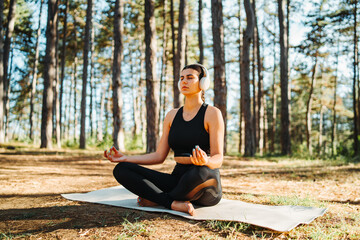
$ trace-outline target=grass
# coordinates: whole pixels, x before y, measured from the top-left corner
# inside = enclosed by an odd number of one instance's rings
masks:
[[[157,229],[153,229],[149,230],[148,226],[145,223],[136,221],[133,223],[128,220],[129,219],[124,218],[124,222],[122,223],[123,231],[120,235],[118,235],[116,239],[120,240],[125,239],[134,239],[138,236],[148,237]]]
[[[270,204],[277,205],[293,205],[300,206],[311,207],[326,208],[327,206],[325,203],[309,197],[309,196],[305,198],[300,198],[297,196],[280,196],[272,195],[268,197],[269,199]]]

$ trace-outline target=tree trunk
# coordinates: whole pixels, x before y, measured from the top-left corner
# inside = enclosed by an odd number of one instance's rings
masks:
[[[240,93],[239,112],[239,141],[238,152],[242,154],[244,154],[245,130],[245,126],[243,110],[242,101],[242,97]],[[239,58],[240,80],[239,78],[240,86],[241,88],[241,73],[242,51],[243,44],[242,43],[243,37],[242,33],[242,29],[241,22],[242,24],[241,17],[241,0],[238,0],[239,14],[239,19],[238,17],[239,23]]]
[[[202,27],[202,0],[199,0],[198,3],[198,36],[199,48],[200,54],[199,63],[202,64],[203,64],[204,60],[204,48],[203,44]]]
[[[319,155],[323,155],[324,153],[323,151],[322,153],[323,147],[322,147],[323,145],[323,124],[324,112],[326,108],[325,106],[321,104],[320,113],[319,126],[319,130],[318,147],[318,151]]]
[[[331,154],[332,156],[336,155],[336,112],[337,94],[337,84],[338,72],[339,54],[339,41],[337,42],[338,46],[337,47],[338,49],[336,53],[336,72],[334,80],[334,85],[333,104],[332,110],[333,116],[332,115],[333,120],[332,122],[331,141]]]
[[[4,54],[4,50],[3,35],[2,31],[0,31],[0,144],[4,142],[5,138],[4,129],[4,124],[3,126],[4,120],[4,81],[5,83],[4,74],[4,63],[3,58]],[[0,0],[0,26],[3,26],[3,16],[4,4],[4,0]]]
[[[100,109],[99,115],[97,123],[97,140],[99,141],[103,141],[103,124],[104,112],[105,104],[106,90],[106,86],[104,86],[101,92]]]
[[[59,76],[58,72],[59,68],[58,59],[58,49],[59,35],[58,26],[59,22],[59,18],[57,18],[56,25],[56,36],[55,49],[56,47],[55,54],[56,61],[55,70],[55,80],[54,85],[55,83],[54,90],[54,117],[54,121],[53,119],[54,127],[54,132],[56,139],[57,147],[61,149],[60,129],[60,112],[59,93]]]
[[[354,131],[353,135],[354,143],[354,155],[358,155],[359,152],[358,147],[358,139],[357,114],[357,98],[356,93],[357,79],[358,71],[357,73],[358,60],[357,33],[357,0],[354,1],[355,6],[354,15],[354,50],[353,77],[353,105],[354,119],[353,117]]]
[[[188,10],[187,1],[185,0],[180,0],[179,15],[179,26],[178,31],[177,46],[177,50],[174,65],[175,63],[174,80],[174,106],[175,108],[180,106],[181,104],[181,98],[179,92],[178,86],[178,82],[180,78],[180,74],[181,70],[185,65],[186,43],[187,30],[188,20]]]
[[[14,28],[16,16],[16,0],[10,0],[9,6],[9,10],[7,18],[7,23],[6,32],[3,51],[3,65],[4,93],[4,97],[5,101],[4,102],[5,106],[4,107],[5,111],[4,114],[6,118],[5,131],[5,135],[8,127],[9,117],[9,102],[10,82],[10,78],[8,72],[9,64],[9,59],[11,47],[11,41],[12,35]]]
[[[254,139],[252,119],[251,108],[250,90],[249,69],[249,61],[250,63],[249,56],[250,44],[253,36],[254,26],[254,14],[249,0],[244,0],[244,5],[246,13],[247,19],[247,26],[244,34],[243,35],[243,46],[241,66],[241,95],[245,125],[245,151],[244,156],[254,156],[255,152],[255,144]]]
[[[173,73],[173,106],[175,107],[179,107],[180,105],[180,92],[178,88],[178,84],[179,76],[175,74],[178,72],[177,67],[177,63],[176,65],[177,60],[175,42],[176,37],[175,35],[174,16],[174,6],[173,1],[175,0],[171,0],[171,21],[172,41],[172,53]]]
[[[87,0],[86,21],[84,40],[84,44],[83,57],[84,58],[83,63],[82,87],[81,113],[81,123],[80,142],[80,146],[81,150],[86,148],[86,111],[87,105],[86,101],[87,97],[87,79],[88,73],[87,75],[88,69],[88,58],[89,50],[90,34],[92,18],[92,0]]]
[[[258,28],[257,18],[256,11],[256,5],[254,0],[253,3],[254,14],[255,24],[255,31],[254,45],[256,45],[257,70],[258,86],[257,96],[258,112],[258,117],[257,121],[258,129],[258,139],[259,151],[260,155],[263,155],[265,146],[264,127],[264,110],[263,89],[263,81],[262,66],[262,62],[260,44],[260,38]]]
[[[94,85],[94,79],[95,71],[94,64],[95,46],[94,42],[95,36],[95,32],[94,25],[95,24],[91,23],[91,31],[90,48],[90,52],[91,56],[90,61],[90,105],[89,117],[90,129],[90,133],[91,139],[94,135],[94,126],[93,128],[95,122],[93,116],[95,115],[94,112],[94,100],[95,100],[94,96],[96,93],[96,91]],[[94,10],[92,14],[93,16],[94,14]]]
[[[35,48],[35,58],[32,75],[32,79],[30,95],[30,109],[29,122],[30,126],[29,137],[32,141],[34,138],[34,116],[33,118],[34,112],[34,98],[36,93],[37,77],[37,70],[39,59],[39,39],[41,32],[41,19],[43,7],[43,0],[41,0],[40,3],[40,8],[38,25],[36,41]]]
[[[55,57],[55,53],[56,45],[55,47],[56,35],[56,31],[57,11],[58,9],[57,4],[57,0],[48,0],[48,14],[46,34],[46,50],[44,72],[44,90],[42,112],[41,135],[41,148],[52,148],[52,123],[53,101],[53,83],[55,80],[55,64],[56,62]]]
[[[78,137],[78,121],[77,104],[77,67],[78,59],[77,54],[75,51],[74,64],[74,71],[73,69],[74,75],[74,107],[73,105],[74,109],[74,133],[73,138],[74,136],[74,141],[77,141]],[[77,45],[76,43],[75,45]]]
[[[317,53],[316,53],[314,66],[312,72],[311,82],[308,100],[307,99],[306,118],[306,132],[307,148],[309,152],[310,155],[312,155],[312,151],[311,134],[312,126],[311,111],[313,99],[313,95],[314,87],[316,83],[316,73],[318,60],[317,57]]]
[[[124,141],[124,137],[122,123],[122,109],[123,105],[122,98],[122,90],[121,71],[123,55],[123,43],[122,39],[123,31],[123,3],[119,0],[115,1],[114,26],[114,46],[113,69],[112,83],[113,93],[112,97],[113,101],[113,143],[115,147],[121,151],[125,151]]]
[[[252,56],[253,58],[249,61],[251,61],[252,79],[253,86],[252,90],[253,90],[252,104],[253,112],[253,119],[252,117],[253,129],[255,147],[255,152],[257,151],[258,145],[258,107],[257,103],[258,97],[257,92],[257,88],[256,73],[255,75],[256,70],[255,61],[256,63],[257,47],[255,41],[255,26],[254,24],[253,39],[253,45],[252,43],[253,49]]]
[[[158,97],[158,87],[156,83],[157,78],[156,75],[156,31],[154,11],[154,2],[151,0],[145,0],[145,38],[146,48],[145,52],[146,76],[146,101],[147,123],[147,152],[152,152],[156,151],[158,140],[158,112],[159,108]]]
[[[222,0],[212,0],[211,3],[212,23],[213,45],[214,67],[214,105],[219,108],[222,113],[225,125],[225,132],[224,151],[224,155],[226,152],[226,143],[227,121],[227,90],[225,72],[225,65],[224,34],[223,17],[222,4]]]
[[[280,74],[281,96],[281,144],[282,154],[287,155],[291,154],[291,146],[290,131],[289,108],[288,83],[288,37],[286,23],[284,16],[285,0],[278,0],[278,15],[280,30]]]
[[[275,152],[275,143],[276,129],[277,109],[277,103],[276,84],[276,67],[277,69],[276,60],[276,38],[275,33],[274,31],[273,48],[273,74],[272,93],[272,116],[271,135],[271,139],[270,152],[273,153]],[[275,22],[274,20],[274,24],[275,26]]]
[[[166,76],[165,67],[167,62],[166,59],[167,53],[166,55],[167,43],[167,37],[166,20],[167,22],[166,16],[167,4],[167,0],[164,0],[163,5],[163,49],[161,61],[161,72],[160,79],[159,108],[159,109],[163,109],[162,108],[163,89],[163,85],[166,84],[164,77],[166,80]],[[162,121],[163,123],[162,115],[162,111],[160,110],[159,113],[159,126],[158,128],[161,133],[162,130]]]
[[[64,111],[63,110],[63,103],[64,85],[65,71],[66,51],[66,45],[67,25],[67,19],[69,4],[68,0],[65,0],[65,10],[64,19],[63,36],[62,41],[61,66],[60,91],[60,121],[61,123],[63,122],[62,115]],[[63,134],[64,130],[65,129],[61,129],[61,134]],[[61,124],[60,127],[63,128]]]

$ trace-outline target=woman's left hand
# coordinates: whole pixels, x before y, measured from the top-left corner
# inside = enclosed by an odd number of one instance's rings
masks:
[[[198,145],[193,149],[192,154],[192,156],[190,156],[190,159],[193,164],[198,166],[202,166],[207,165],[209,161],[209,157],[207,156],[206,152],[204,152]]]

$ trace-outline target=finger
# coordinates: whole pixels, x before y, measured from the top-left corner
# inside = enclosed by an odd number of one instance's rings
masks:
[[[116,153],[118,153],[118,150],[113,146],[112,145],[111,150],[114,151]]]
[[[194,156],[190,156],[190,160],[192,164],[196,165],[195,161],[193,157]]]
[[[196,152],[197,158],[201,158],[201,153],[198,147],[196,147]]]

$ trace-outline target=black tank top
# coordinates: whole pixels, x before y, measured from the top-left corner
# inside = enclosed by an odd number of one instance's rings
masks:
[[[200,108],[197,114],[193,119],[189,121],[185,121],[183,118],[183,106],[179,109],[172,123],[169,133],[168,139],[168,143],[170,147],[174,152],[174,157],[181,156],[188,156],[192,155],[192,151],[197,144],[204,151],[210,156],[210,145],[209,136],[208,132],[204,129],[204,118],[206,110],[208,105],[204,103]]]

